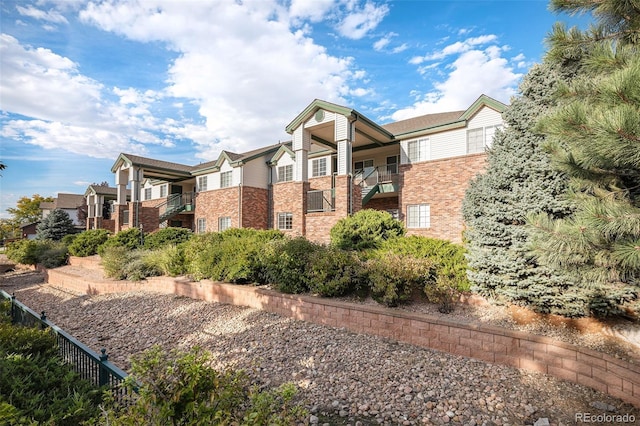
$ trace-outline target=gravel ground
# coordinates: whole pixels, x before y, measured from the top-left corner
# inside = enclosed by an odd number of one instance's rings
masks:
[[[15,294],[18,299],[36,311],[45,311],[48,318],[96,351],[106,347],[112,361],[125,370],[130,366],[129,358],[157,344],[165,348],[188,348],[198,345],[215,353],[218,365],[244,369],[261,385],[272,386],[292,381],[301,388],[300,397],[312,414],[309,421],[313,423],[365,425],[370,424],[407,425],[421,424],[514,425],[532,424],[541,418],[548,418],[552,425],[574,424],[575,413],[608,414],[629,414],[640,420],[640,410],[591,389],[543,375],[491,364],[372,336],[356,334],[346,330],[296,321],[253,309],[193,300],[188,298],[142,292],[92,296],[74,294],[42,283],[42,277],[39,273],[28,272],[0,275],[0,289]]]

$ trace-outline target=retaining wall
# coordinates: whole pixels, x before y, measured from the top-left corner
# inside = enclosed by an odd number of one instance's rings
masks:
[[[63,268],[48,270],[48,282],[78,292],[93,294],[133,291],[142,289],[167,294],[174,294],[202,300],[250,307],[305,321],[336,327],[342,327],[357,332],[375,335],[472,358],[546,374],[593,388],[640,407],[640,365],[616,358],[606,354],[541,336],[480,324],[457,321],[439,317],[395,310],[379,306],[363,305],[315,297],[283,294],[258,287],[226,284],[208,281],[192,282],[184,278],[154,277],[142,282],[104,280],[89,282],[85,278],[67,273]],[[85,268],[91,260],[80,260]]]

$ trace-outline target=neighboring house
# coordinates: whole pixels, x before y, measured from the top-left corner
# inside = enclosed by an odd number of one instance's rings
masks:
[[[71,219],[75,227],[79,230],[85,229],[85,222],[84,218],[80,217],[78,210],[84,206],[85,196],[81,194],[69,194],[59,193],[53,202],[40,202],[40,208],[42,212],[42,219],[46,218],[51,211],[58,209],[65,211]]]
[[[111,170],[116,174],[116,197],[113,208],[114,232],[133,226],[142,226],[146,232],[166,226],[183,226],[198,232],[221,231],[231,227],[274,228],[293,235],[302,235],[314,241],[329,242],[329,230],[340,219],[365,208],[384,210],[405,223],[408,234],[429,236],[460,242],[464,226],[460,207],[469,181],[485,167],[486,149],[491,143],[495,131],[503,126],[502,113],[507,106],[483,94],[467,110],[427,115],[380,126],[355,110],[316,99],[285,127],[293,140],[240,154],[223,151],[215,161],[194,166],[189,166],[125,154],[120,155]],[[93,213],[102,209],[97,202]],[[93,219],[90,209],[88,224]]]
[[[29,224],[24,224],[20,226],[22,238],[32,240],[37,238],[37,225],[41,222],[37,221],[36,222],[28,223]]]
[[[111,217],[114,204],[117,199],[117,188],[98,185],[90,185],[85,192],[84,196],[86,199],[87,210],[86,229],[106,229],[112,232],[116,232],[115,220]],[[129,190],[125,192],[125,200],[128,202],[130,198]]]

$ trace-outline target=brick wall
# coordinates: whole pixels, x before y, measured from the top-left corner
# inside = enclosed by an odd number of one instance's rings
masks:
[[[277,213],[293,213],[293,230],[282,231],[292,236],[301,236],[305,235],[306,229],[305,217],[306,209],[306,192],[309,187],[309,183],[299,182],[281,182],[273,185],[272,190],[272,208],[273,228],[277,229],[278,221]]]
[[[241,226],[247,228],[264,229],[268,229],[268,190],[260,188],[246,186],[242,186],[242,222]]]
[[[406,165],[401,165],[399,205],[401,206],[400,217],[406,223],[407,204],[430,204],[430,228],[424,229],[408,229],[407,235],[418,235],[446,239],[455,242],[461,242],[464,228],[461,209],[463,199],[470,180],[486,168],[486,155],[484,153]]]
[[[197,194],[194,222],[196,223],[199,218],[206,218],[206,232],[218,232],[218,221],[219,217],[231,217],[231,227],[239,227],[239,207],[238,203],[239,197],[239,187],[231,187],[201,192]]]
[[[398,195],[394,197],[373,198],[363,207],[367,209],[372,209],[385,211],[395,209],[399,209],[399,200]]]
[[[68,274],[59,268],[48,271],[48,283],[86,294],[99,294],[140,290],[142,284],[147,291],[179,295],[207,301],[246,306],[301,320],[334,327],[341,327],[360,333],[376,335],[453,354],[551,375],[566,380],[593,388],[640,407],[640,366],[605,354],[545,337],[497,327],[390,309],[380,306],[363,305],[307,296],[288,295],[257,287],[217,283],[209,281],[191,282],[185,278],[153,277],[146,280],[143,284],[135,282],[104,280],[89,282],[83,277]],[[93,267],[89,264],[99,262],[99,256],[82,259],[83,267]],[[76,264],[78,258],[71,257],[70,264]]]

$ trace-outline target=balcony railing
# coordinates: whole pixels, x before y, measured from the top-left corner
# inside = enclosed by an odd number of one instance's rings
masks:
[[[164,222],[173,216],[184,211],[193,211],[195,204],[194,192],[189,192],[187,193],[171,194],[160,204],[154,207],[159,208],[159,216],[160,222]]]
[[[335,189],[328,189],[326,190],[312,190],[307,192],[307,213],[316,212],[330,212],[335,210]]]

